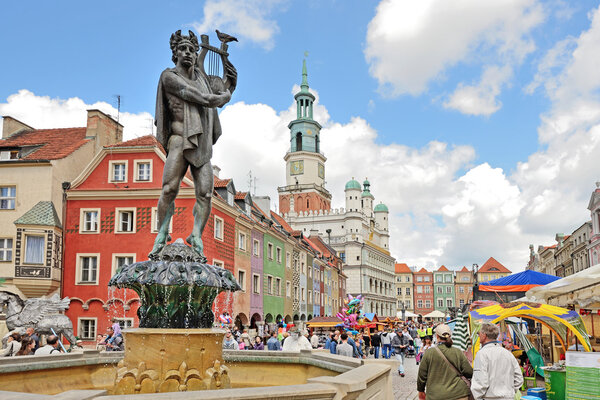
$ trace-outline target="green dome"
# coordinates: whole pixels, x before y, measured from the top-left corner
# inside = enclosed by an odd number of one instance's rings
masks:
[[[368,186],[370,186],[370,183],[366,178],[365,181],[364,180],[363,185]]]
[[[366,190],[364,190],[361,195],[361,197],[367,197],[374,198],[374,197],[370,191]]]
[[[361,190],[361,186],[359,182],[354,179],[348,181],[345,186],[345,190],[353,189],[356,190]]]
[[[385,204],[381,203],[379,204],[377,204],[374,209],[374,212],[389,212],[389,210],[387,206]]]

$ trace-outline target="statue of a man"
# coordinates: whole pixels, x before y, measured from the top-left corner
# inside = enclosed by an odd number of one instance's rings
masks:
[[[189,167],[194,182],[196,201],[193,208],[194,222],[193,230],[186,240],[206,263],[201,236],[211,211],[211,198],[213,190],[213,174],[211,162],[212,147],[222,133],[216,108],[224,106],[232,98],[229,90],[215,92],[211,87],[209,80],[203,69],[197,67],[196,63],[198,55],[199,43],[195,34],[189,30],[189,36],[181,35],[181,30],[171,35],[170,44],[175,68],[168,68],[161,74],[157,92],[156,113],[157,139],[168,153],[163,174],[162,191],[158,204],[158,219],[159,231],[149,258],[156,258],[170,238],[168,232],[169,224],[174,211],[174,202],[179,190],[181,182]]]

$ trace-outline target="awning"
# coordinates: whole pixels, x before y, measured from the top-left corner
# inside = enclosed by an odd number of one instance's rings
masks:
[[[405,311],[405,318],[414,318],[418,317],[418,315],[414,313],[409,311]],[[397,318],[402,318],[402,312],[400,311],[398,312],[397,313]]]
[[[528,270],[497,279],[480,283],[479,286],[479,291],[498,292],[525,292],[535,287],[546,285],[559,279],[559,277],[529,270]]]
[[[600,264],[597,264],[589,268],[564,278],[562,278],[546,285],[530,289],[526,294],[531,301],[541,301],[546,302],[551,298],[566,294],[595,285],[600,285]],[[585,299],[577,297],[577,300],[580,305],[585,305]]]
[[[431,312],[430,313],[423,316],[425,318],[443,318],[447,315],[442,312],[438,310],[433,310],[435,311]]]

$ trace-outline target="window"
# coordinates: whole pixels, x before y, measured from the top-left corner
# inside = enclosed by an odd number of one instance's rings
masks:
[[[464,299],[460,299],[459,302],[459,304],[461,308],[465,305],[465,301]]]
[[[260,294],[260,277],[258,274],[254,274],[253,277],[253,293],[256,294]]]
[[[276,258],[278,263],[281,263],[282,261],[282,251],[280,247],[277,247],[276,250]]]
[[[286,268],[291,268],[291,261],[290,263],[291,258],[291,255],[288,251],[286,254]]]
[[[113,261],[111,275],[114,275],[122,266],[126,265],[130,265],[134,263],[135,261],[135,254],[113,254]]]
[[[253,255],[258,257],[259,255],[260,257],[260,243],[258,240],[254,239],[253,242]]]
[[[401,288],[397,288],[397,294],[399,297],[402,293],[401,294],[402,290]]]
[[[405,278],[405,282],[408,283],[410,283],[410,276],[406,276]]]
[[[246,251],[246,234],[241,232],[239,232],[238,235],[238,248],[243,251]]]
[[[99,223],[100,209],[81,209],[80,233],[99,233]]]
[[[79,255],[78,262],[79,260],[79,265],[78,272],[79,278],[77,283],[90,284],[88,283],[96,284],[98,275],[98,255]]]
[[[275,295],[280,296],[281,296],[281,278],[276,278],[275,281]]]
[[[416,288],[416,292],[419,293],[423,293],[423,286],[417,286]]]
[[[45,251],[44,250],[45,240],[44,236],[26,235],[25,264],[43,264]]]
[[[291,297],[291,283],[290,281],[286,281],[286,295],[288,298]]]
[[[224,268],[224,262],[220,260],[214,259],[213,260],[213,265],[218,266],[216,267]]]
[[[272,276],[267,276],[267,284],[266,293],[268,294],[272,294],[273,286],[273,280]]]
[[[406,295],[410,295],[411,293],[411,288],[409,287],[407,287],[405,293]]]
[[[452,293],[452,286],[446,286],[446,293]]]
[[[443,276],[441,275],[436,275],[436,282],[443,282]]]
[[[460,279],[464,282],[468,282],[469,281],[469,277],[468,276],[464,276]]]
[[[406,303],[406,308],[410,309],[411,307],[411,302],[410,300],[406,300],[405,305]]]
[[[425,282],[430,282],[430,276],[425,276],[424,279]]]
[[[80,339],[85,340],[96,340],[96,318],[90,319],[78,318],[78,335]]]
[[[427,309],[431,308],[431,302],[430,300],[426,300],[425,302],[425,306]]]
[[[447,283],[451,283],[452,281],[452,275],[445,275],[445,282]]]
[[[425,288],[425,293],[430,293],[431,291],[431,286],[427,286],[423,287]]]
[[[151,228],[151,232],[156,234],[159,230],[158,219],[158,208],[156,207],[152,207]],[[170,218],[169,225],[169,230],[168,228],[169,233],[172,233],[172,229],[173,221],[174,216]]]
[[[216,239],[223,240],[223,219],[219,218],[220,217],[215,216],[214,223],[214,236]]]
[[[135,233],[135,225],[136,209],[116,209],[117,213],[117,218],[116,233]]]
[[[0,261],[11,261],[12,259],[12,247],[13,239],[9,238],[0,238]]]
[[[437,302],[438,307],[442,308],[443,306],[443,299],[438,299]]]
[[[118,323],[121,329],[125,329],[133,327],[133,322],[134,322],[133,318],[113,318],[113,322],[114,322]]]
[[[127,182],[127,161],[109,161],[110,170],[110,174],[109,181],[112,182]]]
[[[443,293],[443,288],[440,286],[438,286],[437,289],[437,293],[439,294]]]
[[[417,282],[423,282],[423,277],[421,276],[417,276]]]
[[[269,260],[273,260],[273,245],[272,243],[268,243],[267,248],[268,248],[268,252],[267,252]]]
[[[459,293],[464,294],[465,290],[463,289],[466,289],[462,286],[460,286],[459,289]]]
[[[299,300],[299,290],[298,286],[294,286],[294,298],[295,300]]]
[[[304,303],[306,301],[305,292],[305,288],[301,288],[301,299]]]
[[[136,172],[134,181],[143,182],[150,182],[152,179],[152,160],[136,160],[135,163]]]
[[[312,292],[310,289],[308,292],[308,303],[312,303]]]
[[[446,303],[447,307],[451,307],[453,306],[453,302],[452,299],[446,299]]]
[[[423,308],[423,301],[421,300],[417,300],[417,307],[419,308]]]
[[[241,270],[238,270],[238,282],[243,291],[245,291],[245,271]]]
[[[16,186],[2,186],[0,189],[0,209],[4,209],[11,210],[15,209],[16,191]]]

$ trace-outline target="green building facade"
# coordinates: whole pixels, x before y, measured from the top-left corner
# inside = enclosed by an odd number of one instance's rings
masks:
[[[278,322],[284,319],[285,283],[285,247],[284,242],[271,231],[264,234],[263,287],[263,312],[265,316],[265,322]]]
[[[449,307],[455,307],[455,302],[454,273],[442,265],[438,270],[433,272],[434,300],[434,309],[446,313]]]

